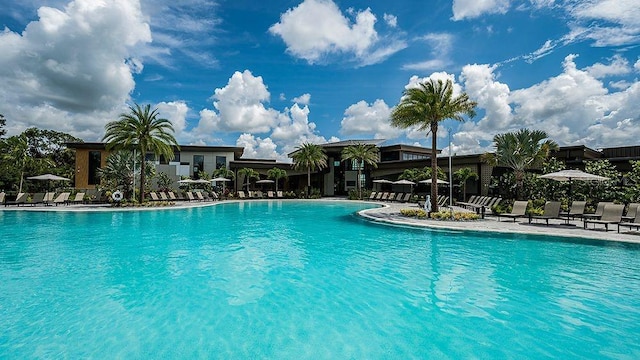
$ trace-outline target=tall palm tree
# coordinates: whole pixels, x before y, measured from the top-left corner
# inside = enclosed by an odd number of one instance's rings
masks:
[[[254,170],[255,169],[249,168],[243,168],[239,170],[238,171],[238,175],[246,180],[246,188],[248,192],[250,184],[250,183],[252,179],[259,179],[259,173]]]
[[[361,184],[361,172],[365,165],[370,165],[377,168],[380,157],[379,150],[375,145],[369,144],[356,144],[345,147],[342,151],[341,154],[342,161],[350,160],[356,163],[357,171],[357,181],[356,181],[359,199],[362,199]]]
[[[463,115],[471,117],[475,116],[476,102],[470,100],[467,94],[463,93],[455,97],[453,95],[453,84],[450,79],[444,83],[440,80],[431,80],[418,84],[418,87],[406,89],[403,93],[400,103],[393,110],[391,116],[392,125],[402,128],[417,126],[420,131],[428,130],[432,137],[431,156],[432,177],[431,192],[431,209],[437,212],[437,172],[437,134],[439,122],[449,119],[464,121]]]
[[[276,193],[278,190],[278,185],[279,179],[288,177],[287,176],[287,174],[286,170],[275,167],[267,171],[268,178],[273,179],[275,182],[275,187]]]
[[[494,135],[494,145],[496,149],[494,153],[488,153],[483,155],[483,159],[490,165],[495,166],[504,166],[512,169],[516,180],[518,200],[522,198],[523,183],[526,170],[540,167],[547,158],[552,150],[558,150],[558,144],[554,141],[548,139],[548,135],[543,130],[536,130],[522,129],[515,132]]]
[[[310,193],[311,181],[311,171],[316,169],[320,170],[327,167],[327,156],[323,148],[316,144],[308,143],[304,143],[297,147],[295,152],[291,156],[293,160],[295,169],[301,169],[306,168],[308,177],[307,190],[307,197]]]
[[[463,201],[466,201],[466,184],[468,180],[472,179],[476,180],[479,178],[477,173],[470,168],[469,167],[465,167],[458,170],[453,174],[457,180],[461,183],[463,190]],[[454,184],[450,184],[451,187]]]
[[[213,177],[221,177],[232,180],[235,178],[235,173],[231,170],[226,168],[226,166],[223,166],[219,168],[214,170],[212,174]]]
[[[174,159],[174,151],[173,146],[179,149],[177,142],[173,134],[174,130],[170,121],[163,118],[159,118],[158,109],[150,110],[150,104],[143,107],[136,104],[130,107],[130,112],[121,114],[119,120],[108,123],[105,127],[105,134],[102,140],[107,142],[106,150],[110,151],[123,149],[136,151],[139,154],[141,167],[140,174],[140,187],[139,202],[142,203],[144,199],[144,193],[146,158],[146,154],[150,152],[157,156],[163,156],[168,160]]]

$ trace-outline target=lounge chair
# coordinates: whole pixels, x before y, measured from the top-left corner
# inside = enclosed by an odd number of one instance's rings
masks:
[[[549,220],[554,219],[559,219],[564,220],[560,216],[560,211],[561,203],[558,201],[547,201],[544,207],[544,211],[542,215],[535,215],[529,217],[529,223],[531,223],[533,219],[545,220],[547,227],[549,224]]]
[[[164,201],[169,201],[169,198],[168,198],[166,193],[164,192],[160,192],[158,193],[159,195],[161,200]]]
[[[374,200],[377,194],[377,192],[371,192],[370,197],[369,195],[368,200]]]
[[[216,192],[215,191],[211,193],[211,200],[213,201],[220,200],[220,198]]]
[[[388,192],[384,192],[379,200],[382,201],[387,201],[389,194]]]
[[[611,202],[599,202],[597,206],[595,213],[591,214],[583,214],[583,219],[593,220],[598,219],[601,217],[604,211],[605,206],[609,204],[614,204]]]
[[[150,192],[149,194],[151,198],[152,201],[160,201],[160,199],[156,193],[154,192]]]
[[[43,202],[46,205],[51,205],[52,201],[53,202],[55,195],[55,193],[53,192],[47,192],[44,197]]]
[[[0,203],[4,204],[5,200],[6,200],[6,196],[5,192],[0,192]]]
[[[35,193],[30,200],[28,199],[23,203],[25,204],[29,204],[33,206],[40,204],[42,204],[44,200],[45,193]]]
[[[586,201],[573,201],[571,206],[569,212],[564,212],[563,214],[561,211],[561,216],[566,216],[568,220],[569,218],[574,219],[577,217],[583,217],[586,204]]]
[[[640,203],[630,203],[627,208],[627,212],[625,216],[621,217],[623,221],[634,221],[638,212],[638,208],[640,205]]]
[[[56,206],[60,204],[66,204],[68,201],[70,194],[69,192],[64,192],[60,194],[53,200],[53,202]]]
[[[384,193],[382,192],[378,192],[375,198],[375,200],[381,200]]]
[[[186,193],[187,197],[187,200],[190,201],[195,201],[196,199],[191,191],[187,191]]]
[[[267,198],[271,198],[270,199],[274,198],[274,194],[273,191],[267,191]]]
[[[496,214],[499,222],[501,217],[505,217],[513,219],[514,223],[518,217],[519,218],[526,217],[526,212],[528,204],[528,201],[515,201],[513,205],[511,213]]]
[[[5,207],[9,205],[15,205],[20,206],[20,205],[25,203],[27,199],[27,193],[19,193],[14,201],[5,201]]]
[[[410,193],[405,193],[401,200],[400,201],[404,203],[405,203],[411,200],[411,198],[412,194]]]
[[[281,191],[277,191],[276,193],[278,198],[283,198],[283,192]]]
[[[635,227],[636,231],[640,230],[640,211],[637,211],[636,214],[635,218],[630,222],[619,222],[618,225],[618,233],[620,233],[620,227],[622,226],[629,227],[629,231],[630,229]]]
[[[79,192],[77,193],[76,193],[74,198],[73,199],[68,201],[68,202],[76,204],[82,204],[84,201],[85,192]]]
[[[587,224],[594,224],[594,229],[596,224],[605,225],[605,231],[608,231],[608,225],[618,224],[621,222],[623,213],[625,206],[624,204],[615,204],[609,203],[604,206],[603,215],[598,219],[584,219],[584,228],[587,229]]]
[[[195,191],[194,193],[197,199],[197,200],[201,201],[205,201],[206,200],[203,194],[203,192],[199,191]]]
[[[244,191],[241,190],[237,192],[238,198],[240,199],[244,199],[246,198],[245,195]]]
[[[396,195],[396,193],[394,192],[390,193],[389,193],[386,199],[386,201],[392,202]],[[384,197],[383,195],[383,200],[385,200]]]
[[[173,201],[177,201],[178,199],[173,191],[169,191],[168,193],[169,199]]]

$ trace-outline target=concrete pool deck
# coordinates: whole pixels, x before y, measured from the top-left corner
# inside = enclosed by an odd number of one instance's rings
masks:
[[[401,215],[400,209],[417,209],[417,205],[413,203],[389,203],[362,201],[376,207],[360,211],[359,215],[366,219],[377,222],[396,225],[438,229],[479,231],[550,236],[573,237],[586,239],[632,243],[640,244],[640,232],[631,232],[628,227],[621,229],[621,233],[617,233],[617,225],[611,225],[609,231],[604,231],[604,226],[599,225],[596,230],[585,230],[581,220],[572,220],[569,225],[565,225],[563,220],[551,220],[549,226],[542,222],[529,224],[526,218],[518,219],[515,223],[513,220],[504,218],[499,222],[495,216],[487,216],[483,219],[475,221],[454,221],[412,218]],[[128,207],[120,208],[102,204],[98,205],[85,205],[81,204],[73,205],[47,206],[19,206],[0,207],[0,211],[64,211],[75,212],[98,211],[128,211],[167,210],[213,206],[226,203],[276,200],[289,201],[300,201],[296,199],[265,199],[261,200],[229,200],[209,202],[178,202],[174,205],[159,207]],[[305,200],[301,201],[337,201],[353,202],[340,198],[323,198],[325,199]]]

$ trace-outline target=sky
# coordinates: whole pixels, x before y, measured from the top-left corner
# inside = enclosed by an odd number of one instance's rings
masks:
[[[30,127],[62,131],[91,142],[103,139],[105,124],[115,120],[133,104],[149,104],[172,122],[178,142],[183,145],[244,146],[244,157],[289,160],[287,155],[303,142],[321,143],[352,139],[386,139],[386,143],[431,146],[431,133],[391,127],[390,114],[406,89],[428,79],[453,80],[456,94],[464,92],[478,104],[476,116],[462,122],[444,120],[437,134],[438,147],[445,154],[477,154],[492,150],[494,135],[524,128],[543,130],[560,145],[585,145],[593,149],[640,144],[640,0],[369,0],[180,0],[0,0],[0,112],[7,120],[8,135],[15,135]]]

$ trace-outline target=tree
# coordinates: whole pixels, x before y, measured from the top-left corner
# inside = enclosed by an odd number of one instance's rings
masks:
[[[98,169],[98,174],[100,179],[101,185],[108,189],[118,189],[124,192],[126,198],[133,195],[133,182],[136,172],[133,166],[134,161],[133,152],[122,150],[112,152],[107,158],[105,166]]]
[[[293,160],[295,169],[307,169],[308,180],[307,187],[307,196],[310,196],[311,178],[311,171],[316,169],[320,170],[327,167],[327,156],[323,148],[316,144],[308,143],[304,143],[297,147],[295,152],[291,156]]]
[[[214,170],[212,174],[213,177],[221,177],[232,180],[235,178],[235,173],[231,170],[226,168],[226,166],[223,166],[219,168]]]
[[[250,181],[253,179],[259,179],[259,173],[257,173],[254,169],[250,168],[243,168],[239,170],[238,171],[238,176],[245,179],[247,188],[246,186],[247,192],[249,189]]]
[[[344,148],[341,153],[342,161],[350,160],[355,163],[357,170],[357,181],[356,181],[358,193],[358,197],[362,200],[361,183],[361,172],[367,164],[377,168],[380,157],[379,154],[379,150],[375,145],[369,144],[357,144],[355,145],[351,145]]]
[[[5,115],[0,114],[0,138],[1,140],[6,133],[8,131],[5,129],[6,123],[6,118],[3,116]]]
[[[279,179],[288,177],[287,176],[287,174],[286,170],[275,167],[267,171],[268,178],[272,179],[275,181],[275,185],[276,193],[278,190],[278,185]]]
[[[393,110],[391,114],[391,125],[402,128],[417,127],[421,131],[428,130],[427,134],[431,134],[432,139],[431,154],[432,181],[431,188],[431,210],[438,211],[437,160],[437,134],[439,123],[447,119],[452,119],[458,121],[464,121],[463,115],[471,117],[475,116],[476,102],[470,100],[467,94],[463,93],[454,97],[453,92],[453,84],[451,80],[444,81],[431,79],[414,87],[405,90],[400,102]]]
[[[458,181],[459,181],[462,186],[463,190],[463,201],[466,201],[466,185],[467,181],[471,179],[476,180],[479,178],[477,173],[467,166],[466,168],[462,168],[458,170],[453,174]],[[452,184],[449,185],[452,186]]]
[[[557,144],[552,140],[547,139],[548,135],[544,131],[538,130],[521,129],[515,132],[494,135],[494,145],[496,149],[494,153],[488,153],[483,155],[484,160],[490,165],[495,166],[504,166],[512,169],[514,173],[516,184],[516,198],[522,199],[524,177],[527,170],[540,167],[548,157],[551,151],[559,148]]]
[[[14,169],[15,178],[12,179],[19,182],[18,191],[19,193],[23,191],[24,179],[26,174],[31,175],[37,175],[45,171],[54,166],[54,163],[47,157],[33,156],[28,143],[28,136],[23,132],[22,134],[7,138],[4,142],[3,151],[0,157],[3,163]]]
[[[147,105],[143,108],[136,104],[130,107],[130,112],[121,114],[119,120],[108,123],[105,127],[106,131],[103,140],[107,142],[106,150],[134,150],[140,157],[139,161],[141,165],[140,178],[140,204],[144,199],[146,155],[149,151],[156,156],[163,156],[168,160],[172,160],[174,156],[173,146],[179,149],[177,142],[173,135],[174,130],[170,121],[163,118],[159,118],[158,109],[150,110],[150,105]]]

